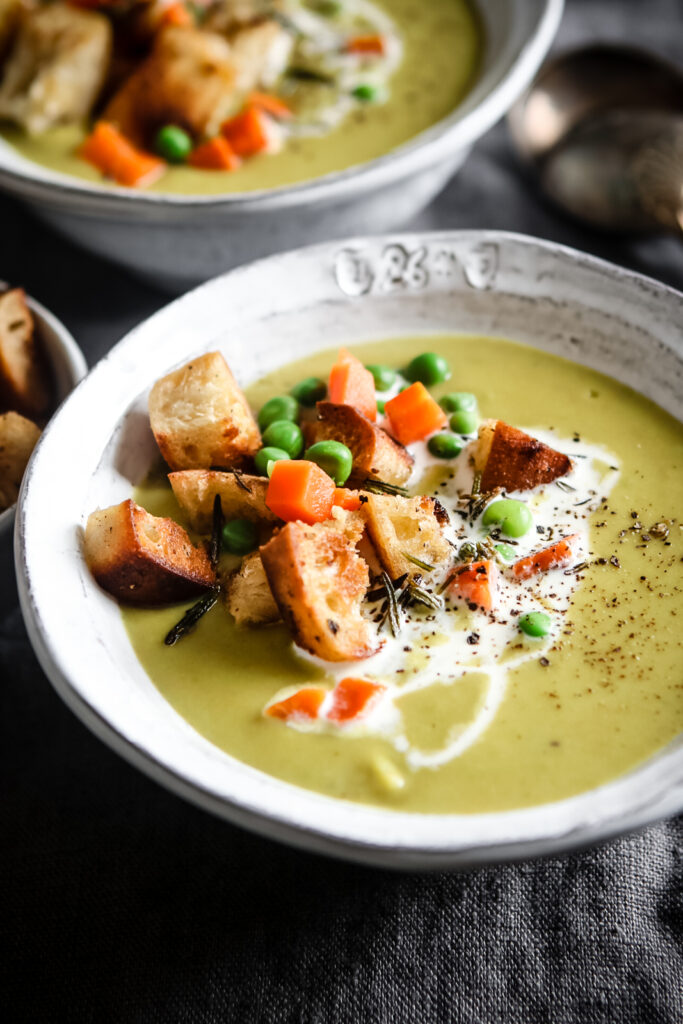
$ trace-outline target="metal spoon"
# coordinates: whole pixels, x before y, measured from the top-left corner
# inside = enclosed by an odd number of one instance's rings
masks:
[[[598,45],[564,53],[541,69],[534,84],[509,113],[509,126],[519,154],[537,170],[544,191],[572,214],[602,228],[626,231],[671,230],[683,233],[683,74],[676,68],[644,52],[624,47]]]

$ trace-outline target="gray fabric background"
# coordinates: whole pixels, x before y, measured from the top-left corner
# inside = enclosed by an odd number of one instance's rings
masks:
[[[396,875],[328,861],[280,847],[205,816],[137,774],[91,737],[57,699],[31,653],[17,608],[0,619],[1,752],[4,793],[0,839],[0,914],[11,951],[2,958],[4,1019],[15,1022],[296,1024],[675,1024],[683,1023],[683,826],[672,820],[591,851],[552,860],[481,870],[463,876]],[[12,202],[0,197],[0,277],[22,283],[67,323],[93,364],[130,327],[165,303],[166,297],[57,239]],[[614,240],[584,230],[541,203],[511,154],[503,125],[484,138],[459,176],[417,223],[422,227],[490,227],[522,231],[575,245],[683,288],[683,250],[676,240]],[[683,57],[683,2],[675,0],[569,0],[557,47],[602,38],[629,40],[674,57]]]

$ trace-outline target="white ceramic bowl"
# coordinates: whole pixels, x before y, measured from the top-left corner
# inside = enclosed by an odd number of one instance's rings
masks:
[[[365,164],[303,184],[261,192],[205,197],[187,197],[148,193],[88,183],[50,171],[25,159],[0,139],[0,187],[27,202],[41,218],[83,246],[173,290],[181,290],[238,264],[285,249],[336,237],[389,230],[408,220],[431,200],[464,161],[473,143],[504,115],[531,80],[549,48],[560,20],[564,0],[475,0],[487,34],[481,74],[468,95],[452,115],[386,156]]]
[[[203,739],[161,697],[138,662],[127,637],[117,605],[92,582],[81,553],[81,529],[90,510],[122,500],[145,474],[156,454],[146,412],[147,390],[159,376],[198,353],[219,348],[244,385],[282,364],[322,348],[399,335],[460,331],[509,336],[607,372],[649,396],[674,415],[683,416],[683,296],[657,283],[556,244],[495,232],[452,232],[333,243],[276,256],[218,278],[166,307],[126,336],[75,391],[48,428],[25,478],[17,524],[17,564],[22,609],[37,655],[60,695],[96,734],[153,778],[207,809],[262,833],[317,850],[386,865],[426,868],[447,867],[546,853],[584,844],[635,827],[683,808],[683,741],[670,747],[624,778],[573,799],[515,812],[473,815],[412,815],[348,803],[300,789],[238,762]],[[59,502],[52,500],[56,473],[60,479]]]

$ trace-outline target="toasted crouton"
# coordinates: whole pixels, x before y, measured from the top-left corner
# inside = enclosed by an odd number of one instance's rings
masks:
[[[491,491],[499,487],[508,491],[525,490],[550,482],[571,472],[573,462],[567,455],[556,451],[537,439],[499,420],[488,420],[481,425],[474,458],[476,471],[481,473],[481,492]]]
[[[365,520],[361,510],[355,511],[345,510],[338,506],[333,506],[331,518],[319,524],[321,527],[336,530],[340,532],[354,545],[359,543],[365,531]]]
[[[426,572],[410,560],[407,554],[435,568],[449,560],[453,549],[443,535],[443,525],[449,519],[445,510],[436,499],[425,496],[406,498],[397,496],[368,494],[363,509],[370,537],[382,565],[393,580],[407,572],[412,576]]]
[[[337,531],[319,525],[311,527],[299,522],[290,522],[259,550],[271,590],[284,620],[290,629],[297,644],[319,657],[332,662],[363,659],[375,653],[381,647],[376,632],[361,614],[361,602],[368,588],[369,574],[367,565],[358,554],[350,540]]]
[[[191,528],[200,534],[211,531],[215,495],[220,494],[223,514],[226,519],[242,518],[267,523],[275,523],[279,520],[264,503],[268,487],[268,478],[240,473],[239,480],[233,473],[217,471],[186,470],[169,474],[169,480],[177,501],[185,513]]]
[[[51,389],[44,361],[36,342],[33,319],[23,289],[16,288],[0,294],[0,408],[15,410],[31,418],[41,418],[47,413],[51,399]]]
[[[258,87],[271,88],[286,68],[293,48],[293,35],[275,20],[267,20],[243,28],[231,37],[232,54],[237,63],[239,70],[238,84],[241,90],[248,91]]]
[[[205,551],[193,546],[186,532],[171,519],[154,517],[130,499],[118,505],[96,511],[89,516],[85,531],[84,554],[90,570],[100,586],[122,602],[141,605],[158,605],[187,599],[216,584],[216,577]]]
[[[306,425],[306,436],[309,444],[331,439],[342,442],[351,450],[353,457],[353,467],[349,485],[362,484],[365,479],[373,477],[392,484],[401,485],[409,478],[414,460],[404,447],[351,406],[320,401],[317,405],[318,420]]]
[[[25,468],[41,433],[39,429],[34,423],[15,412],[8,412],[0,416],[0,512],[16,503]]]
[[[102,88],[109,64],[112,42],[112,30],[109,20],[100,13],[83,10],[65,3],[53,3],[25,12],[6,64],[4,76],[0,85],[0,116],[19,124],[29,135],[37,135],[59,124],[79,122],[90,114]]]
[[[221,353],[214,352],[199,357],[155,383],[148,398],[151,426],[162,455],[172,470],[238,467],[257,451],[261,444],[260,432],[243,394]]]
[[[226,586],[225,599],[227,607],[237,624],[255,626],[268,624],[281,620],[280,612],[271,591],[260,554],[256,550],[243,559],[240,569],[230,576]]]

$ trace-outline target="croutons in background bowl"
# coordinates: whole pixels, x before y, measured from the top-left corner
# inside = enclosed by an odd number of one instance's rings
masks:
[[[84,247],[176,292],[241,263],[292,247],[338,237],[393,229],[413,216],[435,196],[464,161],[473,143],[507,112],[534,75],[549,48],[560,20],[564,0],[475,0],[484,27],[484,54],[476,83],[452,114],[408,143],[378,159],[298,185],[257,192],[211,196],[181,196],[88,183],[32,163],[0,138],[0,188],[25,201],[41,218]]]
[[[19,505],[17,563],[22,611],[37,655],[59,694],[96,735],[155,780],[207,810],[269,836],[307,848],[372,863],[408,868],[449,868],[548,853],[586,844],[679,811],[683,806],[683,742],[674,743],[625,776],[577,797],[506,813],[417,815],[352,803],[313,793],[269,776],[227,755],[194,731],[162,697],[136,658],[116,602],[97,586],[83,559],[83,529],[90,512],[127,500],[158,457],[147,408],[150,387],[163,375],[201,354],[220,350],[243,387],[280,366],[320,350],[384,338],[458,332],[506,336],[610,374],[683,419],[683,295],[655,282],[552,243],[496,232],[452,232],[377,238],[358,238],[280,255],[234,271],[177,300],[131,332],[71,396],[48,427],[27,474]],[[59,480],[59,501],[54,501],[55,480]]]

